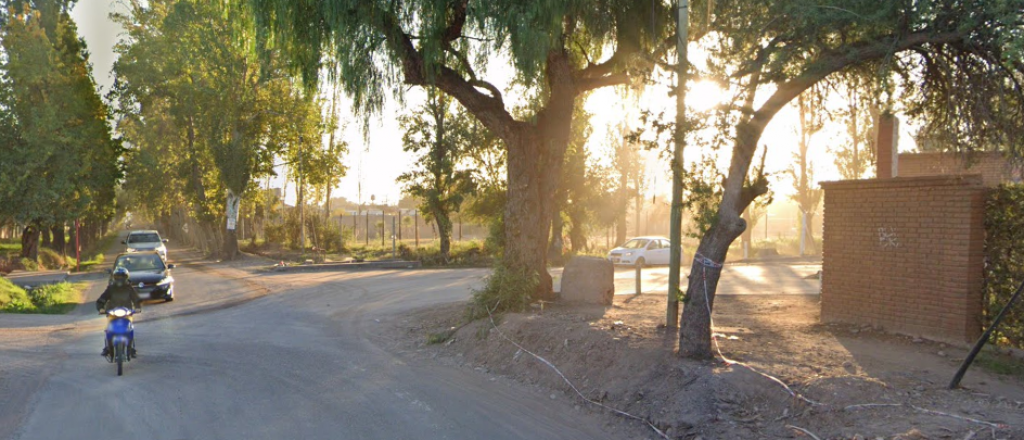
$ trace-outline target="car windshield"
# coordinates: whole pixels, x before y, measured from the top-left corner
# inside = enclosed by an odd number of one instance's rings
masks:
[[[136,271],[163,271],[165,267],[160,257],[154,254],[137,254],[121,256],[115,261],[115,268],[120,267],[126,268],[129,272]]]
[[[649,240],[639,239],[635,239],[627,241],[622,247],[626,249],[637,249],[644,248],[647,244]]]
[[[159,235],[155,233],[142,233],[136,234],[129,235],[127,242],[130,243],[148,243],[159,242],[161,241]]]

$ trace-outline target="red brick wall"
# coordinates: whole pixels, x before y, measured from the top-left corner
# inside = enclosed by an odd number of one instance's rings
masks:
[[[824,182],[822,309],[822,321],[877,325],[893,332],[956,342],[973,342],[981,333],[985,187],[980,175],[942,176]]]
[[[978,153],[971,157],[971,162],[965,162],[962,156],[944,153],[901,153],[898,158],[898,177],[909,177],[941,175],[981,174],[985,186],[994,187],[1001,183],[1011,181],[1020,181],[1021,172],[1012,169],[1001,153]]]

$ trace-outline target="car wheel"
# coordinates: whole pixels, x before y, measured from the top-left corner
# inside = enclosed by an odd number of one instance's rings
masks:
[[[642,257],[641,257],[635,261],[635,267],[642,268],[646,266],[646,262],[644,258]]]

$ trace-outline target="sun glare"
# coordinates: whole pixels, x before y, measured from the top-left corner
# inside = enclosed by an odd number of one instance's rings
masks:
[[[722,102],[724,98],[722,89],[716,84],[710,81],[699,81],[691,84],[686,99],[688,107],[698,111],[706,111],[711,109]]]

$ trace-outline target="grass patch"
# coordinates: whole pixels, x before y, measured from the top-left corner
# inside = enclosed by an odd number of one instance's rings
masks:
[[[114,229],[88,249],[82,252],[81,257],[80,271],[88,271],[95,266],[102,265],[105,261],[104,253],[114,245],[118,236],[118,230]],[[73,254],[68,257],[70,267],[75,271],[76,262]]]
[[[466,311],[466,321],[471,321],[488,316],[489,312],[521,312],[527,309],[531,300],[531,296],[539,282],[537,277],[524,271],[509,268],[503,261],[495,265],[493,273],[487,278],[485,286],[481,289],[473,291],[473,298]]]
[[[0,310],[6,309],[9,305],[18,304],[31,303],[26,291],[5,278],[0,277]]]
[[[6,253],[15,252],[20,253],[22,248],[20,242],[0,242],[0,253]]]
[[[27,291],[15,285],[4,279],[0,279],[0,310],[9,313],[54,314],[66,314],[75,308],[81,301],[82,291],[84,286],[80,284],[62,283],[46,285]],[[8,299],[5,303],[5,294]]]
[[[987,370],[996,374],[1014,376],[1020,378],[1024,378],[1024,361],[1009,355],[997,352],[991,349],[986,349],[981,352],[975,360],[975,364]]]

